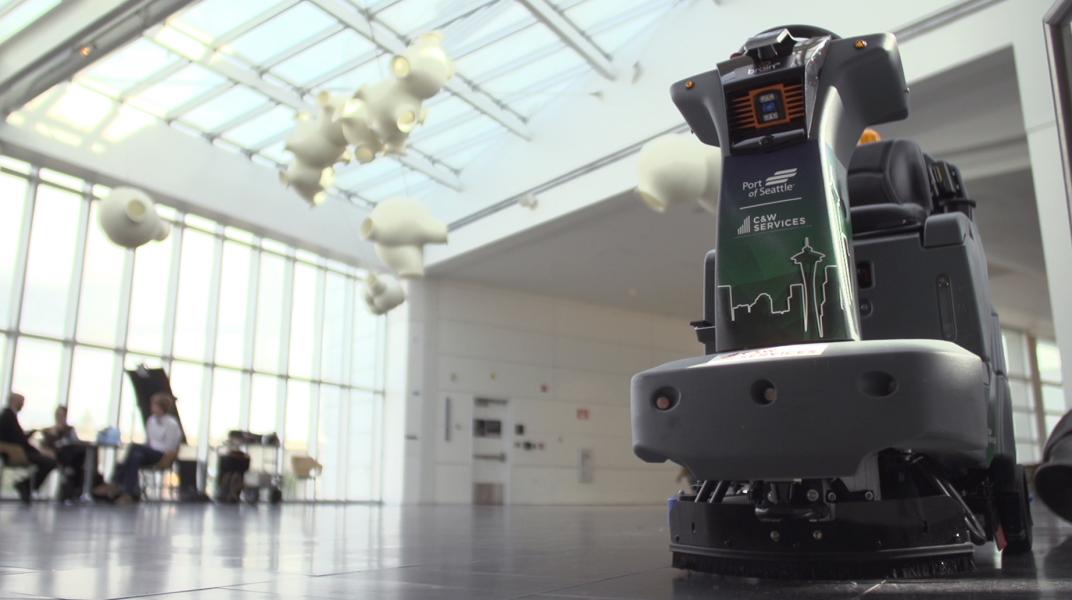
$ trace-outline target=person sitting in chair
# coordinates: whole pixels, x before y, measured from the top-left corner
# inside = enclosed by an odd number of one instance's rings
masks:
[[[94,495],[112,497],[117,503],[126,504],[140,497],[139,470],[150,467],[164,469],[169,468],[177,457],[183,436],[178,420],[171,414],[174,409],[174,398],[165,392],[157,392],[150,398],[150,408],[151,414],[146,423],[146,444],[132,444],[129,449],[123,462],[116,466],[111,483],[101,485],[94,489]]]
[[[63,478],[61,489],[61,500],[72,500],[77,498],[82,489],[85,472],[86,448],[79,438],[75,430],[67,421],[67,408],[61,405],[56,408],[54,415],[55,420],[54,425],[41,431],[42,439],[41,444],[43,452],[58,462],[62,470]]]
[[[19,422],[17,414],[24,407],[25,399],[23,395],[16,393],[11,393],[8,398],[8,406],[0,415],[0,441],[3,445],[0,450],[8,461],[22,462],[21,458],[37,467],[32,477],[28,477],[14,485],[23,504],[29,504],[31,500],[31,490],[38,490],[56,464],[53,459],[43,454],[29,443],[29,439],[37,430],[24,431]],[[21,452],[17,460],[15,455]]]

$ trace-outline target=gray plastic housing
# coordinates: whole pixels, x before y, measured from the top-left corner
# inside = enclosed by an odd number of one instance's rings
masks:
[[[979,356],[989,377],[983,382],[990,418],[990,439],[995,454],[1016,458],[1011,408],[999,319],[991,301],[986,258],[978,228],[971,219],[958,211],[929,216],[921,229],[857,238],[853,244],[857,264],[870,271],[873,285],[857,290],[861,305],[861,328],[864,339],[932,338],[953,342]]]
[[[950,469],[983,468],[987,463],[987,407],[984,394],[987,370],[978,356],[951,342],[932,340],[878,340],[808,344],[789,347],[694,357],[668,363],[633,376],[631,406],[635,455],[648,462],[671,460],[687,467],[699,479],[738,480],[852,477],[865,457],[890,447],[921,452]],[[769,382],[776,390],[776,400],[765,404],[757,394],[757,382]],[[657,406],[659,396],[669,396],[672,406],[664,411]]]
[[[806,82],[814,94],[809,100],[806,133],[808,139],[826,138],[843,164],[847,165],[860,134],[866,126],[904,119],[908,113],[908,90],[895,37],[887,32],[838,39],[830,39],[816,80]],[[743,72],[748,78],[748,85],[760,85],[766,77],[777,75],[777,71],[751,76],[763,66],[750,56],[742,55],[720,63],[717,68],[671,84],[671,98],[697,137],[705,144],[722,147],[723,155],[734,154],[731,144],[724,85],[742,82],[735,76]]]

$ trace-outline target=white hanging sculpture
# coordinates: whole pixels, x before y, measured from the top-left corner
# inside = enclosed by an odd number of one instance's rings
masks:
[[[410,133],[425,121],[428,112],[422,103],[440,92],[454,73],[453,65],[443,48],[441,33],[429,33],[419,37],[391,63],[392,76],[379,82],[362,86],[350,99],[322,92],[316,97],[320,108],[316,115],[300,114],[295,128],[284,147],[296,157],[283,178],[284,183],[293,186],[303,198],[315,205],[323,190],[312,185],[312,169],[327,170],[341,160],[354,160],[365,165],[384,153],[400,154],[404,152]],[[346,146],[352,146],[353,150],[347,153]]]
[[[419,278],[424,276],[423,247],[414,245],[388,246],[376,243],[374,249],[376,254],[384,264],[402,278]]]
[[[715,213],[721,184],[722,159],[719,148],[704,144],[689,134],[671,134],[649,141],[640,151],[638,170],[639,174],[638,193],[647,206],[658,212],[664,212],[672,205],[697,201],[708,212]]]
[[[157,214],[154,203],[146,193],[140,190],[128,187],[116,187],[105,199],[101,200],[99,207],[99,221],[106,235],[116,244],[128,248],[135,248],[153,240],[161,241],[167,238],[170,232],[170,225]]]
[[[406,197],[396,197],[378,203],[360,225],[360,231],[365,240],[374,242],[376,253],[386,265],[401,277],[423,277],[423,245],[432,243],[441,244],[447,242],[448,236],[446,224],[435,218],[419,201]]]
[[[411,94],[422,100],[429,99],[438,93],[454,75],[454,66],[443,47],[443,35],[438,32],[432,32],[421,36],[400,55],[395,56],[392,61],[392,71],[395,76]]]
[[[379,276],[370,272],[366,278],[364,298],[369,311],[375,315],[382,315],[403,303],[406,296],[401,284],[397,279],[387,276]]]
[[[432,243],[442,244],[447,242],[448,233],[446,224],[436,218],[417,200],[407,197],[396,197],[379,202],[362,222],[360,227],[362,236],[367,240],[388,246],[421,245]]]
[[[296,160],[313,167],[325,168],[333,165],[342,158],[346,148],[346,141],[341,127],[335,120],[336,113],[341,110],[344,100],[331,97],[331,93],[323,92],[317,98],[320,109],[316,114],[300,113],[294,130],[286,142],[285,149],[294,154]]]
[[[346,101],[342,98],[333,96],[325,91],[316,96],[320,109],[316,116],[305,113],[299,114],[297,125],[284,147],[294,155],[294,160],[280,176],[281,182],[293,188],[304,199],[314,207],[326,200],[326,189],[334,183],[334,172],[333,165],[341,160],[346,160],[346,141],[341,124],[335,119]]]
[[[421,100],[408,92],[397,79],[388,79],[372,85],[362,86],[344,108],[343,115],[352,115],[363,110],[366,126],[379,142],[384,153],[403,154],[410,133],[418,125],[422,123],[426,113],[421,105]]]
[[[334,171],[333,167],[321,168],[314,167],[296,159],[284,172],[280,173],[280,179],[282,183],[293,188],[301,197],[314,206],[320,205],[326,198],[326,189],[334,184]]]
[[[348,143],[353,146],[353,158],[360,163],[365,164],[372,162],[383,150],[383,144],[377,134],[370,128],[368,106],[364,100],[353,98],[346,102],[336,118]]]

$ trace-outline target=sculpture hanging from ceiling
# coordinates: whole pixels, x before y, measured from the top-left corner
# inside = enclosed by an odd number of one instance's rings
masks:
[[[154,240],[161,241],[167,238],[170,232],[170,224],[159,217],[156,211],[154,203],[146,193],[138,189],[127,187],[115,187],[107,197],[100,201],[98,212],[100,225],[110,240],[120,246],[133,249]]]
[[[719,148],[703,144],[690,134],[671,134],[658,137],[645,144],[641,150],[638,163],[639,181],[637,192],[646,205],[656,212],[664,212],[672,205],[696,202],[708,212],[714,213],[721,186],[721,154]]]
[[[285,148],[294,155],[293,161],[281,175],[282,182],[291,187],[312,206],[320,205],[326,197],[326,189],[334,183],[334,165],[352,160],[366,164],[385,154],[403,154],[411,132],[425,121],[428,112],[423,103],[440,92],[454,73],[453,64],[443,48],[441,33],[434,32],[420,36],[401,54],[392,59],[390,77],[379,82],[364,85],[348,98],[322,91],[317,97],[318,109],[317,114],[301,113]]]
[[[377,256],[400,277],[407,278],[420,277],[424,274],[423,249],[426,244],[443,244],[447,242],[448,232],[446,224],[435,218],[424,205],[414,199],[406,197],[396,197],[378,203],[360,225],[361,234],[365,239],[374,243]]]
[[[366,277],[364,298],[369,311],[375,315],[382,315],[402,304],[406,296],[401,284],[396,278],[384,275],[378,275],[370,272]]]

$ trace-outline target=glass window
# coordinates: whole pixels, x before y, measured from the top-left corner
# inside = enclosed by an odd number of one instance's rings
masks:
[[[16,266],[20,227],[23,218],[28,182],[24,178],[0,172],[0,327],[10,327],[12,291]]]
[[[151,242],[140,247],[135,252],[135,258],[130,309],[129,314],[127,345],[130,349],[159,355],[163,354],[163,333],[165,325],[165,313],[170,274],[170,268],[174,243],[170,239],[163,242]]]
[[[340,485],[342,473],[340,468],[346,463],[342,452],[345,448],[346,431],[343,419],[341,400],[344,394],[340,387],[330,385],[321,385],[319,393],[318,430],[317,443],[317,460],[325,467],[317,481],[318,489],[317,497],[321,499],[334,500],[344,498]]]
[[[265,141],[279,136],[285,132],[288,132],[294,128],[296,111],[288,106],[277,106],[262,113],[221,134],[227,139],[241,146],[248,148],[257,148]]]
[[[375,397],[370,393],[353,390],[349,395],[350,409],[349,427],[347,431],[348,459],[346,463],[347,473],[346,479],[347,489],[347,499],[352,500],[367,500],[373,497],[372,479],[373,475],[373,437],[375,410]]]
[[[0,333],[0,357],[5,357],[11,343],[11,337]],[[6,384],[5,375],[0,371],[0,389],[6,389]]]
[[[203,131],[214,131],[220,126],[240,115],[268,102],[268,97],[244,87],[237,86],[197,106],[181,117],[185,121]]]
[[[1011,401],[1013,407],[1025,410],[1032,410],[1034,406],[1032,399],[1032,391],[1030,385],[1027,381],[1013,379],[1009,381]]]
[[[224,244],[217,330],[216,363],[239,367],[243,366],[245,343],[246,319],[248,303],[251,254],[250,246],[226,240]]]
[[[6,156],[0,155],[0,167],[7,169],[26,175],[30,174],[32,172],[32,168],[29,163]]]
[[[115,344],[122,288],[123,266],[128,251],[110,241],[97,223],[100,202],[92,202],[85,254],[85,261],[82,272],[82,286],[76,337],[80,341],[110,346]]]
[[[1062,382],[1061,363],[1061,359],[1058,347],[1055,342],[1043,340],[1038,340],[1036,346],[1040,379],[1047,382],[1058,383]]]
[[[187,445],[196,447],[200,438],[200,427],[203,399],[203,384],[207,368],[200,365],[176,360],[172,365],[169,377],[177,408],[187,440]]]
[[[175,356],[187,359],[202,360],[206,358],[206,340],[210,301],[211,281],[210,275],[216,261],[215,250],[215,239],[212,235],[191,229],[186,229],[183,234],[175,328],[174,349]]]
[[[255,64],[262,64],[271,57],[326,28],[335,23],[334,19],[308,2],[302,2],[284,12],[235,40],[229,46],[238,54],[248,59]]]
[[[225,82],[225,78],[196,64],[190,64],[156,84],[149,87],[129,100],[132,104],[159,117],[165,117],[174,109],[205,93],[219,86]]]
[[[11,390],[25,395],[25,406],[18,416],[23,429],[47,427],[52,424],[54,408],[61,403],[60,384],[63,348],[59,342],[38,340],[23,337],[18,340],[15,350],[15,359]]]
[[[144,420],[127,372],[141,364],[157,369],[167,358],[170,381],[189,446],[221,443],[229,430],[244,426],[247,405],[250,431],[280,434],[288,454],[310,453],[330,468],[316,486],[324,499],[370,499],[378,492],[375,483],[381,377],[384,319],[370,315],[360,304],[360,269],[217,223],[209,219],[161,208],[171,218],[185,223],[168,242],[147,244],[132,252],[111,243],[97,224],[99,204],[66,187],[82,188],[84,181],[61,173],[45,172],[49,180],[39,183],[27,251],[21,323],[33,336],[17,331],[0,336],[0,357],[11,351],[13,366],[10,388],[27,396],[26,410],[19,418],[27,428],[49,425],[56,405],[67,404],[71,422],[86,440],[108,425],[118,426],[124,441],[144,441]],[[0,328],[10,328],[21,228],[30,184],[26,178],[0,172]],[[78,296],[77,328],[73,340],[62,341],[73,308],[68,300]],[[131,308],[125,317],[119,310],[128,283]],[[256,300],[254,331],[248,332],[250,299]],[[169,292],[175,292],[174,322],[168,321]],[[87,226],[84,253],[77,246],[81,226]],[[260,246],[255,286],[251,286],[256,245]],[[252,352],[255,374],[241,371]],[[173,340],[176,359],[169,358],[165,340]],[[108,194],[109,188],[94,183],[94,195]],[[211,321],[216,320],[215,338],[206,338]],[[370,388],[367,394],[345,386],[356,384]],[[81,289],[70,288],[81,272]],[[251,333],[255,334],[253,348],[246,347]],[[290,366],[288,373],[279,373],[281,364]],[[206,360],[213,349],[215,362]]]
[[[256,240],[254,235],[252,232],[233,226],[226,226],[224,232],[225,237],[248,244],[255,244]]]
[[[213,391],[212,395],[209,444],[216,447],[226,440],[228,431],[240,429],[240,409],[242,398],[241,372],[231,369],[217,368],[213,375]]]
[[[114,52],[107,54],[80,73],[79,79],[104,93],[117,97],[160,70],[178,60],[177,56],[145,38],[137,38],[133,42]]]
[[[54,185],[56,187],[77,193],[84,187],[84,181],[80,178],[69,175],[65,173],[44,168],[38,169],[38,176],[43,183]]]
[[[1063,414],[1067,409],[1065,401],[1064,392],[1061,386],[1049,384],[1042,384],[1042,398],[1043,410],[1047,413]]]
[[[178,27],[206,43],[214,41],[223,34],[230,31],[255,17],[264,11],[266,6],[264,0],[203,0],[180,12],[176,19]]]
[[[44,335],[62,337],[64,333],[78,237],[79,214],[82,200],[78,194],[46,185],[38,186],[29,249],[22,314],[21,329]]]
[[[382,326],[383,318],[375,316],[368,312],[367,308],[363,304],[353,310],[354,322],[354,332],[351,344],[352,359],[351,384],[355,386],[371,389],[379,387],[380,379],[377,372],[381,363],[381,356],[384,350],[382,339]],[[362,297],[359,287],[354,298]],[[356,282],[355,286],[362,286],[364,282]]]
[[[284,322],[284,300],[285,258],[269,253],[262,253],[260,258],[257,299],[256,325],[254,351],[254,368],[259,371],[278,373],[282,327]]]
[[[333,71],[354,58],[373,51],[375,47],[362,36],[350,29],[344,30],[283,62],[272,69],[273,73],[293,83],[304,85],[321,78],[326,73]]]
[[[347,338],[346,308],[348,301],[347,295],[351,287],[350,280],[346,277],[333,272],[327,272],[325,287],[324,309],[320,376],[322,380],[343,383],[346,336]]]
[[[1039,440],[1037,429],[1037,425],[1034,414],[1024,411],[1013,410],[1013,422],[1015,435],[1015,439],[1025,441],[1034,441]]]
[[[31,24],[60,3],[60,0],[26,0],[19,3],[0,20],[0,44]]]
[[[186,213],[183,217],[183,222],[187,227],[187,229],[192,228],[198,229],[202,231],[211,233],[216,231],[217,227],[215,221],[192,213]]]
[[[291,453],[306,453],[309,448],[309,440],[311,412],[311,392],[309,383],[290,379],[287,386],[286,407],[285,442],[285,448]]]
[[[1007,372],[1011,375],[1015,375],[1023,377],[1030,377],[1030,372],[1028,366],[1029,362],[1027,354],[1027,347],[1026,336],[1019,332],[1007,330],[1003,330],[1002,337],[1005,352],[1007,367]]]
[[[298,262],[294,268],[293,301],[291,319],[289,359],[289,372],[291,376],[311,378],[315,336],[317,300],[317,268]]]
[[[1037,443],[1032,442],[1028,443],[1016,443],[1017,453],[1017,461],[1022,464],[1037,463],[1040,457],[1041,452]]]
[[[1045,416],[1046,436],[1047,441],[1049,436],[1054,430],[1056,426],[1063,416],[1063,414],[1061,415],[1050,414]]]
[[[112,391],[113,381],[116,364],[116,356],[113,351],[79,346],[74,348],[70,386],[67,401],[69,423],[75,427],[82,440],[94,440],[97,432],[109,424],[107,418]]]
[[[274,376],[255,374],[252,380],[250,406],[250,418],[249,431],[262,434],[275,432],[279,431],[277,419],[279,391],[281,386],[286,385],[282,379]]]

